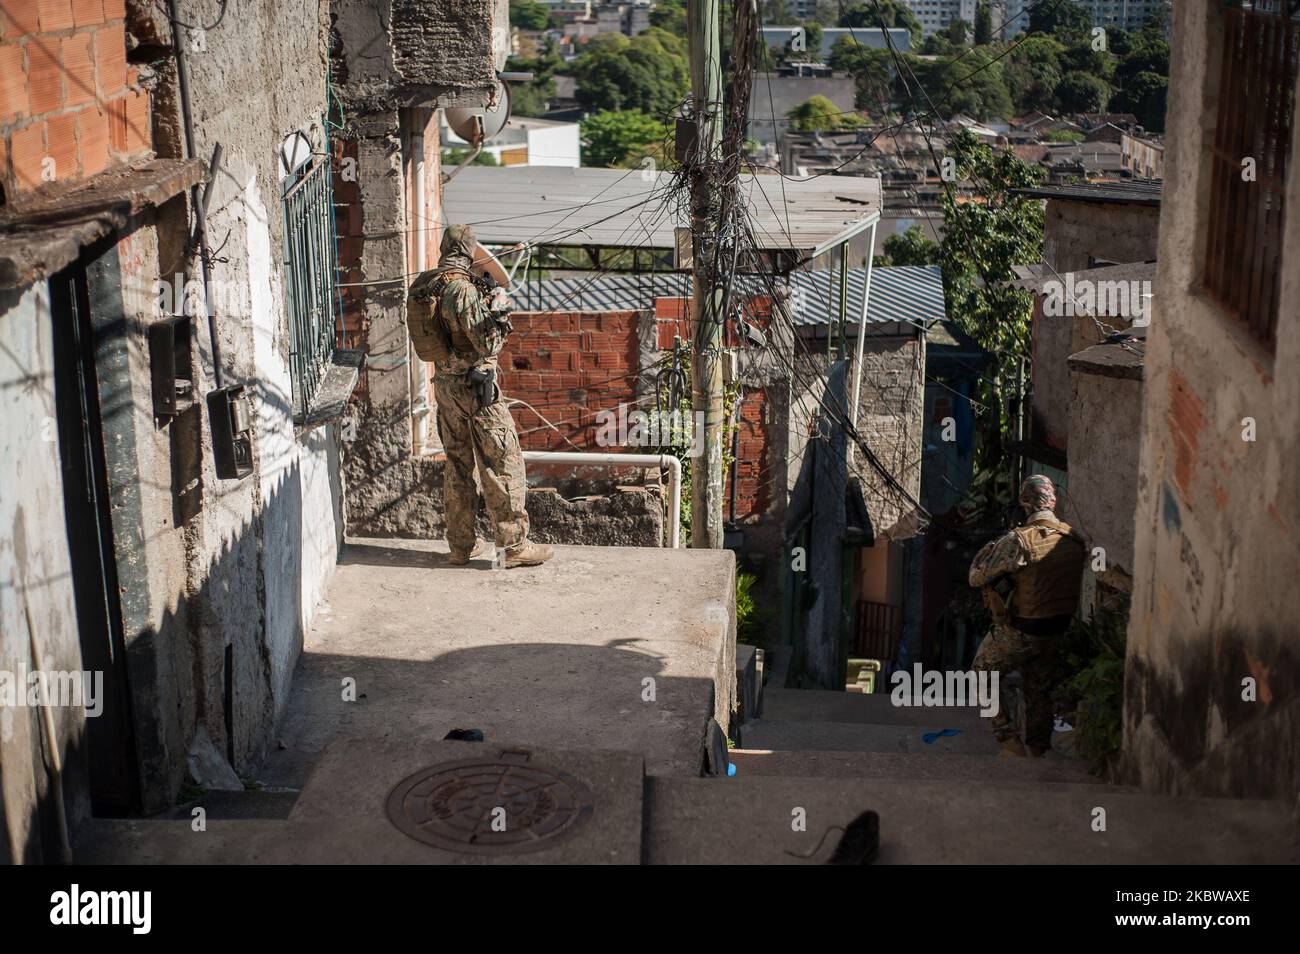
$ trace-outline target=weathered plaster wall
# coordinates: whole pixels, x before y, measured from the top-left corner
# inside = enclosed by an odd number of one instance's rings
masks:
[[[28,617],[35,628],[43,668],[80,671],[81,666],[67,538],[56,531],[64,526],[63,485],[56,429],[50,303],[45,284],[21,291],[0,293],[0,474],[0,673],[12,680],[36,666],[29,644]],[[44,762],[39,709],[0,704],[0,863],[53,861],[53,801]],[[61,707],[53,709],[60,751],[73,776],[64,787],[74,822],[90,810],[75,754],[84,741],[85,715],[76,708]]]
[[[871,335],[864,344],[861,389],[858,416],[858,432],[885,467],[918,499],[920,494],[924,400],[924,340],[910,335]],[[862,481],[864,499],[877,536],[896,535],[901,538],[911,535],[911,523],[904,520],[909,510],[863,458],[857,451],[848,475]],[[825,355],[814,353],[799,359],[803,366],[793,386],[788,419],[789,459],[800,459],[808,439],[810,418],[820,410],[818,381],[825,372]],[[850,360],[846,393],[851,401],[855,371]],[[793,463],[788,473],[791,488],[798,479],[799,466]]]
[[[1294,797],[1300,785],[1300,614],[1294,592],[1300,557],[1300,486],[1295,472],[1300,446],[1300,319],[1295,304],[1300,298],[1300,177],[1295,162],[1288,168],[1278,342],[1272,355],[1199,290],[1205,235],[1219,225],[1210,220],[1209,177],[1223,31],[1214,4],[1176,4],[1159,269],[1149,342],[1135,549],[1135,576],[1126,677],[1124,763],[1128,776],[1148,788],[1218,795]],[[1242,440],[1245,417],[1256,421],[1257,440]],[[1256,682],[1257,701],[1242,700],[1245,679]],[[1300,124],[1292,130],[1291,155],[1300,155]]]
[[[1133,574],[1135,508],[1139,481],[1138,464],[1141,439],[1142,382],[1075,371],[1071,372],[1072,395],[1069,423],[1070,448],[1070,492],[1060,516],[1087,537],[1090,547],[1103,547],[1107,568]]]
[[[352,112],[367,113],[402,106],[483,105],[495,86],[495,70],[504,68],[509,36],[508,5],[504,0],[335,0],[329,6],[335,25],[335,54],[339,62],[342,98]]]
[[[327,428],[296,436],[291,419],[288,324],[284,296],[280,145],[289,135],[303,131],[316,151],[322,150],[325,70],[323,8],[313,0],[237,4],[214,29],[183,36],[190,73],[197,155],[207,159],[218,142],[225,151],[215,175],[207,222],[225,383],[247,385],[254,417],[254,474],[240,481],[217,479],[214,470],[210,431],[200,397],[215,385],[207,323],[201,316],[195,322],[198,405],[171,423],[154,422],[149,380],[148,326],[163,315],[153,283],[198,276],[185,255],[186,214],[180,198],[121,242],[118,289],[129,372],[100,385],[117,389],[113,405],[130,411],[118,428],[132,443],[117,450],[119,480],[114,491],[118,564],[133,567],[137,577],[123,599],[146,811],[166,807],[184,775],[186,752],[199,726],[243,769],[266,747],[301,645],[302,632],[332,570],[339,534],[336,436]],[[157,78],[155,137],[160,154],[176,154],[180,147],[173,67],[167,66]],[[170,28],[159,10],[139,3],[132,9],[132,29],[140,36],[169,37]],[[226,681],[231,682],[233,706],[226,708]]]
[[[1160,211],[1158,207],[1133,204],[1071,201],[1053,198],[1046,203],[1043,259],[1061,274],[1091,267],[1094,259],[1123,263],[1149,261],[1156,258]],[[1170,191],[1167,186],[1165,192],[1166,199]]]

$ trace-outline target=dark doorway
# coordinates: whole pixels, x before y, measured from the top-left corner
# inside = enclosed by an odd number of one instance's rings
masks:
[[[140,787],[127,676],[127,663],[113,539],[96,366],[98,343],[91,317],[85,260],[67,268],[50,279],[57,423],[72,577],[83,670],[103,672],[103,707],[99,716],[87,719],[88,762],[92,810],[97,815],[131,815],[140,809]]]

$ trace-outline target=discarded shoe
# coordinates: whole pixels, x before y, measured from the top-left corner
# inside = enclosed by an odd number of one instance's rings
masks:
[[[554,554],[553,548],[547,545],[534,543],[526,543],[522,546],[506,552],[504,564],[506,568],[537,566],[549,560]]]
[[[1024,745],[1020,739],[1016,737],[1002,741],[1002,747],[998,757],[1024,757],[1028,754]]]
[[[485,548],[485,544],[480,540],[476,540],[472,549],[468,552],[452,548],[448,561],[451,565],[460,566],[466,565],[471,559],[482,554]]]

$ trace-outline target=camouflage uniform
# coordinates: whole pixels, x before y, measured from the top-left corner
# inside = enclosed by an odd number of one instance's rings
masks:
[[[443,239],[443,262],[438,269],[422,274],[411,287],[413,321],[425,319],[444,337],[437,348],[430,347],[436,367],[437,428],[448,460],[444,473],[446,536],[453,554],[469,554],[478,544],[474,528],[477,506],[476,467],[492,522],[496,546],[510,553],[523,550],[527,543],[529,521],[525,506],[526,488],[524,463],[515,425],[497,386],[493,401],[482,408],[467,375],[470,370],[496,370],[496,358],[506,339],[494,321],[489,303],[469,276],[474,239],[469,227],[451,226]],[[424,343],[413,325],[412,334],[420,352]]]
[[[1033,635],[1013,626],[1010,617],[999,619],[995,610],[995,622],[979,646],[971,668],[976,671],[998,671],[1003,679],[1011,670],[1021,671],[1025,703],[1026,747],[1034,754],[1041,754],[1050,748],[1054,713],[1051,697],[1057,671],[1057,638],[1052,635]],[[969,576],[971,586],[984,587],[1001,577],[1024,569],[1029,563],[1029,554],[1014,530],[985,545],[972,561]],[[1005,707],[1000,707],[997,715],[991,718],[991,726],[998,741],[1007,745],[1018,741],[1010,716]],[[1029,514],[1027,524],[1043,516],[1054,517],[1049,509]]]

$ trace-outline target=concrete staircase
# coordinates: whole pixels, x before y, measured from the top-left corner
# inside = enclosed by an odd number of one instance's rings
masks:
[[[1271,802],[1166,797],[1101,783],[1078,761],[1053,752],[1042,758],[1001,758],[987,723],[974,708],[896,708],[888,695],[768,688],[761,694],[760,717],[740,727],[741,747],[729,752],[735,775],[726,779],[650,778],[647,788],[645,860],[650,863],[808,864],[829,859],[844,827],[863,811],[874,810],[880,817],[881,849],[876,863],[1274,863],[1297,859],[1295,834],[1286,808]],[[1105,831],[1093,828],[1104,812]]]

